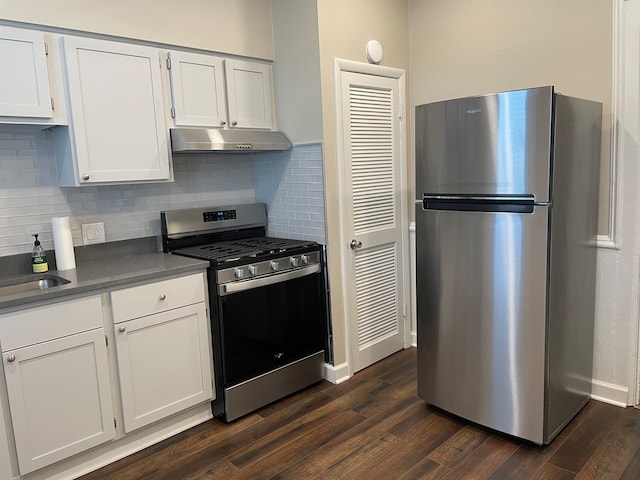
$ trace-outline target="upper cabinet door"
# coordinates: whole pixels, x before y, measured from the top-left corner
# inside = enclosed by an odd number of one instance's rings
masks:
[[[10,27],[0,26],[0,63],[4,72],[0,77],[0,116],[52,118],[51,97],[45,48],[44,33]]]
[[[168,60],[173,108],[172,114],[175,126],[195,126],[224,127],[226,123],[226,105],[224,83],[223,62],[221,58],[208,55],[172,51],[168,54]]]
[[[170,160],[168,144],[168,130],[165,119],[161,81],[160,50],[151,47],[69,36],[63,38],[70,111],[70,150],[75,153],[75,183],[80,185],[89,183],[154,181],[170,179]],[[73,183],[60,178],[63,184]]]
[[[225,72],[227,89],[228,105],[230,128],[250,128],[269,129],[273,128],[272,109],[272,91],[271,68],[269,64],[236,60],[225,60]]]

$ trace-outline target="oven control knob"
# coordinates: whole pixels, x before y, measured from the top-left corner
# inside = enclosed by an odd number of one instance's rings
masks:
[[[258,273],[258,267],[254,265],[250,265],[249,268],[249,270],[250,274],[255,275]]]
[[[300,262],[300,259],[295,257],[291,257],[290,260],[290,265],[293,267],[298,267]]]
[[[270,266],[271,270],[274,271],[278,271],[279,267],[279,262],[277,261],[271,261]]]
[[[240,279],[244,278],[244,269],[240,268],[239,268],[235,270],[234,274],[236,278]]]
[[[310,263],[309,262],[310,260],[308,255],[303,255],[302,254],[301,259],[302,264],[306,265]]]

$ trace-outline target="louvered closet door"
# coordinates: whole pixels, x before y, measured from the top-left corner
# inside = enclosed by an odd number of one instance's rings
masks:
[[[345,222],[350,250],[351,280],[347,288],[351,291],[346,300],[350,305],[350,332],[352,347],[353,373],[403,348],[404,340],[402,253],[401,188],[399,169],[400,156],[398,79],[347,72],[342,73],[342,83],[345,160],[344,165],[344,190],[348,202]]]

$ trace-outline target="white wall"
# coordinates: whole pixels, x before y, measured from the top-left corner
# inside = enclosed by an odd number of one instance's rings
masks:
[[[190,0],[186,1],[152,0],[55,0],[32,0],[24,1],[0,0],[0,19],[124,37],[265,59],[273,59],[273,42],[271,12],[271,0]]]
[[[608,235],[610,195],[609,184],[612,89],[612,2],[600,0],[582,0],[578,2],[551,0],[522,1],[504,0],[410,0],[410,93],[413,105],[465,96],[538,86],[555,85],[559,93],[603,102],[602,158],[600,199],[599,234]]]
[[[322,141],[323,128],[322,123],[322,105],[320,79],[320,65],[318,35],[318,24],[316,6],[316,0],[272,0],[272,10],[275,52],[274,75],[277,121],[278,128],[284,132],[294,144],[317,143]]]

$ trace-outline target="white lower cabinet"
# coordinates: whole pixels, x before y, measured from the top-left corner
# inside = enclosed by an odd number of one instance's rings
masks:
[[[210,418],[211,412],[209,402],[213,397],[211,340],[206,303],[206,278],[202,272],[124,287],[104,290],[98,293],[0,314],[0,345],[3,367],[0,371],[0,421],[0,428],[6,426],[6,432],[0,432],[0,460],[12,455],[12,465],[0,465],[0,478],[9,468],[14,478],[57,479],[74,478],[93,466],[103,466],[106,458],[116,460],[123,451],[131,453]],[[13,446],[5,448],[4,438]]]
[[[115,324],[116,349],[125,432],[130,432],[212,398],[211,374],[206,312],[204,302],[172,310]]]
[[[20,474],[24,475],[115,438],[115,432],[107,355],[100,297],[60,303],[0,316],[0,338],[7,393]],[[84,324],[88,327],[96,327],[86,331],[78,331],[78,325]],[[52,327],[51,323],[60,324]]]
[[[205,275],[200,273],[176,278],[152,282],[112,291],[110,295],[116,342],[116,355],[121,399],[124,421],[124,429],[127,433],[190,407],[213,398],[211,349],[205,300]]]

